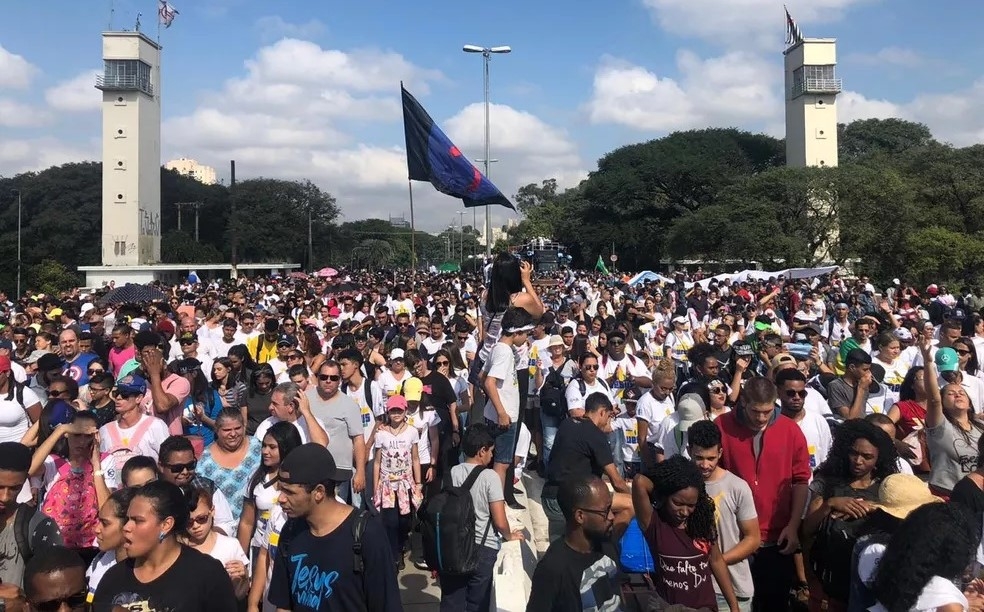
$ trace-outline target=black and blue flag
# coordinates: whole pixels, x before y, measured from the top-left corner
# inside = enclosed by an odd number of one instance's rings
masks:
[[[401,84],[409,180],[428,181],[440,192],[461,199],[466,207],[501,205],[514,210],[514,206],[489,179],[480,172],[445,135],[419,103]]]

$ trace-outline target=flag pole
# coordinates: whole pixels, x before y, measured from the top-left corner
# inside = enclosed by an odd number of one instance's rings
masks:
[[[413,200],[412,181],[408,179],[409,200],[410,206],[411,228],[411,268],[415,270],[416,264],[415,237],[415,222]]]

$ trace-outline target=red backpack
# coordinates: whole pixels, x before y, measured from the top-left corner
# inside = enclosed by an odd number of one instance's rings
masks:
[[[57,456],[52,456],[57,470],[57,478],[50,486],[45,495],[42,505],[43,512],[57,524],[60,530],[66,547],[73,548],[92,547],[95,540],[95,528],[98,521],[98,503],[91,463],[86,463],[81,472],[75,472],[67,460]]]

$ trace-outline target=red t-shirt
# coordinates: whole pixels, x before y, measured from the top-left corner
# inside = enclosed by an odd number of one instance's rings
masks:
[[[676,528],[664,522],[659,515],[658,511],[654,511],[651,521],[646,531],[645,536],[655,563],[654,585],[657,592],[669,605],[677,604],[697,609],[705,608],[713,610],[717,609],[716,597],[711,578],[709,559],[710,542],[696,542],[682,529]]]

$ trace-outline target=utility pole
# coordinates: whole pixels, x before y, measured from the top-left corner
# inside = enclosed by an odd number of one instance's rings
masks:
[[[194,237],[197,243],[199,240],[199,221],[200,209],[203,205],[203,202],[179,202],[174,204],[178,211],[177,224],[177,228],[180,233],[182,226],[182,209],[191,207],[195,214]]]
[[[230,181],[229,190],[230,212],[230,218],[231,265],[231,278],[235,279],[239,277],[237,267],[238,262],[237,255],[237,226],[236,207],[234,191],[236,183],[235,160],[230,160]]]

